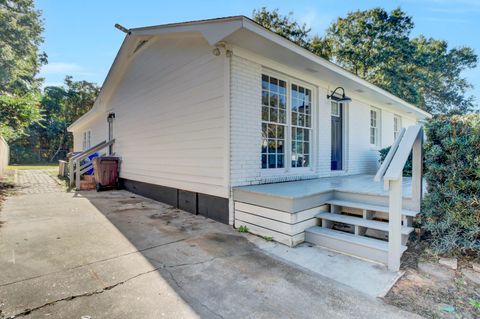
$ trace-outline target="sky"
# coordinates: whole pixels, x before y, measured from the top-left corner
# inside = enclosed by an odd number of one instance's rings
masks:
[[[283,15],[293,11],[293,17],[298,21],[306,23],[312,30],[312,34],[322,35],[331,22],[340,16],[344,16],[351,11],[368,9],[379,6],[389,10],[399,6],[413,18],[415,26],[412,36],[422,34],[428,37],[447,40],[450,47],[469,46],[480,56],[480,0],[412,0],[392,1],[362,0],[272,1],[259,0],[235,1],[189,1],[185,0],[167,1],[141,0],[96,0],[68,1],[36,0],[36,7],[42,11],[45,25],[43,51],[47,52],[49,63],[41,69],[40,77],[45,78],[44,86],[61,85],[66,75],[72,75],[75,80],[85,80],[102,84],[124,37],[124,33],[113,27],[116,22],[128,28],[236,15],[251,16],[254,9],[265,7],[272,9],[278,8]],[[470,93],[477,97],[477,103],[480,104],[480,66],[475,69],[467,71],[464,75],[475,87]]]

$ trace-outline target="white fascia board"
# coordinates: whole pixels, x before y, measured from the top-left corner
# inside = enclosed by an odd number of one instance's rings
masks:
[[[152,27],[136,28],[130,30],[132,36],[143,36],[147,35],[151,36],[171,33],[200,32],[210,45],[214,45],[242,27],[244,17],[232,17],[230,18],[226,18],[193,22],[189,22],[156,26]]]

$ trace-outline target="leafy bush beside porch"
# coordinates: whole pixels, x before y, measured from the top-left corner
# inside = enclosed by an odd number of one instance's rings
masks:
[[[432,120],[426,125],[427,139],[425,147],[425,164],[427,168],[425,175],[428,187],[428,193],[424,198],[420,220],[422,227],[427,233],[429,242],[434,252],[453,255],[464,253],[474,253],[477,257],[480,256],[480,114],[471,114],[464,116],[439,116]]]

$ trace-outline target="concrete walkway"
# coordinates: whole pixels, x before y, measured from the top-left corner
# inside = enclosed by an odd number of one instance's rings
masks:
[[[18,317],[37,318],[287,318],[415,318],[415,316],[366,296],[353,289],[304,269],[297,268],[263,252],[249,240],[250,235],[242,235],[230,227],[123,191],[65,193],[62,187],[31,182],[52,179],[40,171],[18,171],[18,182],[22,181],[24,188],[21,193],[8,199],[0,213],[0,318]]]

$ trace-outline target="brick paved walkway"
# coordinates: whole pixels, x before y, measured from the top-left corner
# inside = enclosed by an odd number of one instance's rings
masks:
[[[58,180],[53,176],[51,171],[43,169],[33,169],[29,170],[17,170],[16,183],[19,187],[19,193],[30,194],[46,193],[59,192],[64,192],[65,190]]]

